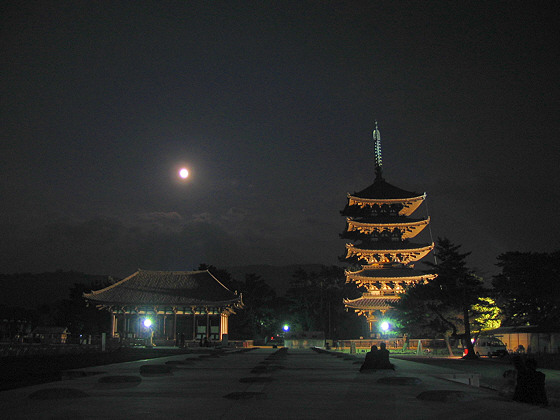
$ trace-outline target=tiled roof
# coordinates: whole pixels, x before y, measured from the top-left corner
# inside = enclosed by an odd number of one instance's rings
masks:
[[[393,304],[399,300],[399,296],[385,296],[373,297],[363,296],[353,300],[344,300],[345,306],[356,309],[361,310],[377,310],[375,309],[384,310],[391,309]]]
[[[399,267],[395,268],[391,268],[365,269],[353,272],[347,270],[345,275],[352,277],[358,277],[376,279],[386,279],[388,278],[397,280],[398,279],[404,279],[413,278],[417,279],[424,278],[430,278],[434,276],[430,274],[423,273],[412,268],[404,267]]]
[[[417,197],[423,195],[417,193],[404,190],[394,186],[388,183],[382,178],[377,177],[373,184],[362,190],[353,194],[355,197],[371,199],[400,199]]]
[[[94,303],[106,305],[158,305],[181,306],[216,306],[233,304],[241,301],[240,297],[228,289],[208,271],[177,272],[171,271],[150,271],[140,270],[130,276],[106,288],[88,294],[84,294],[84,298]]]
[[[428,219],[421,219],[411,218],[404,216],[398,215],[394,216],[386,215],[374,215],[376,216],[362,217],[353,217],[352,220],[356,222],[362,223],[366,223],[378,225],[393,224],[405,225],[424,222]]]
[[[422,250],[428,247],[432,246],[432,244],[423,243],[423,244],[408,242],[410,241],[372,241],[366,244],[362,243],[352,245],[354,248],[364,250],[378,250],[397,251],[401,250],[403,251],[407,251]]]

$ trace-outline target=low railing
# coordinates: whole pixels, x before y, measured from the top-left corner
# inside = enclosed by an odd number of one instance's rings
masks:
[[[182,346],[174,340],[166,339],[154,339],[151,344],[149,338],[141,337],[128,337],[124,338],[114,337],[105,337],[105,344],[103,347],[103,340],[101,335],[74,336],[68,335],[62,343],[60,340],[46,340],[42,343],[37,340],[16,340],[0,342],[0,357],[18,357],[59,354],[74,354],[99,352],[103,350],[109,352],[122,348],[167,348],[171,347],[192,349],[201,347],[199,340],[186,340]],[[253,346],[253,340],[229,340],[227,344],[227,348],[245,348]],[[203,347],[224,347],[224,343],[217,341],[210,341],[207,346],[203,343]]]

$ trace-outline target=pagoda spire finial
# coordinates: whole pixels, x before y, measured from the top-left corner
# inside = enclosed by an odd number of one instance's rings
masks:
[[[375,156],[375,171],[376,179],[383,179],[382,172],[382,163],[381,148],[381,144],[380,133],[378,129],[378,124],[375,120],[375,128],[373,131],[374,148]]]

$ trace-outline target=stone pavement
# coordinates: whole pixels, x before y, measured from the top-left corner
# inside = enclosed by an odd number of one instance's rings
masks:
[[[428,419],[436,417],[446,419],[559,419],[560,411],[556,408],[544,408],[503,400],[495,391],[440,379],[442,375],[453,374],[453,370],[392,358],[396,371],[380,371],[364,374],[358,372],[360,359],[341,355],[337,356],[310,350],[243,349],[224,353],[179,355],[162,358],[95,367],[67,373],[73,379],[0,392],[0,416],[12,419],[187,419],[342,419],[351,418],[386,419]]]

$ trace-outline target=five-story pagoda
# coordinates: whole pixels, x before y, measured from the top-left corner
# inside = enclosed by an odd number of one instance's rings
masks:
[[[344,305],[367,317],[370,337],[375,337],[377,332],[375,326],[380,317],[398,300],[406,285],[432,280],[436,275],[422,273],[414,269],[413,263],[423,258],[433,249],[434,244],[419,244],[408,241],[424,229],[429,223],[431,218],[415,219],[409,217],[425,201],[426,195],[403,190],[388,183],[383,179],[380,137],[377,122],[373,135],[375,155],[375,179],[373,184],[362,190],[353,194],[347,194],[348,202],[341,214],[346,217],[346,230],[340,236],[353,242],[346,245],[346,255],[342,258],[352,266],[345,273],[347,282],[352,282],[358,286],[363,286],[368,290],[356,299],[344,299]]]

